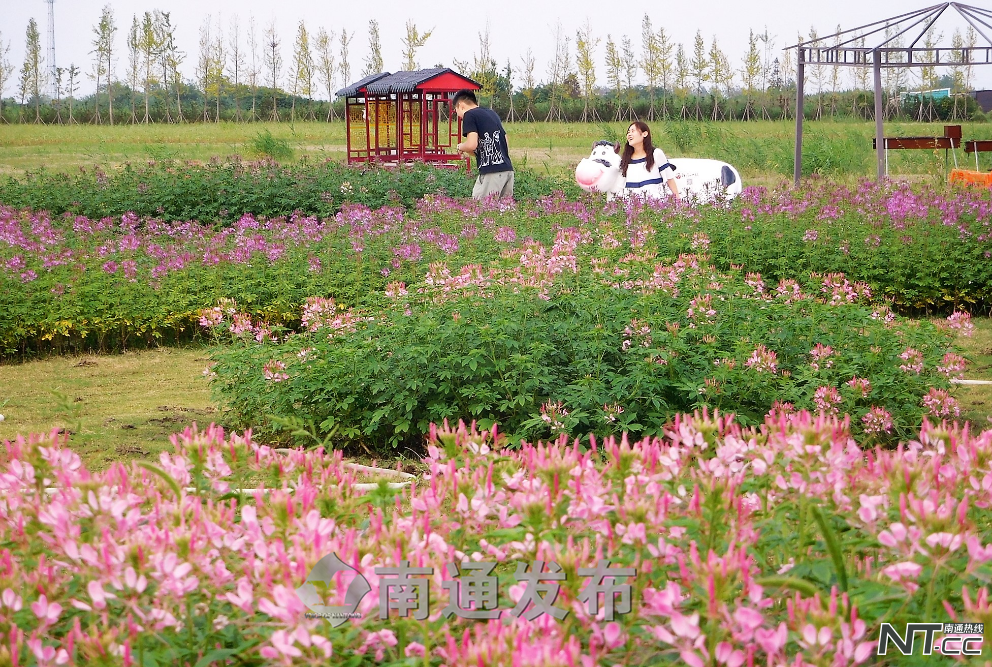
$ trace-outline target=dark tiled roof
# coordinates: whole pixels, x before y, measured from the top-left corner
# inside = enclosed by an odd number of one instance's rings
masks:
[[[367,86],[367,91],[371,94],[381,95],[396,92],[409,92],[415,90],[417,86],[441,74],[453,71],[448,68],[432,68],[412,71],[402,71],[378,80]]]
[[[335,96],[342,97],[355,96],[359,90],[371,83],[390,76],[390,72],[379,72],[365,77],[347,87],[337,91]]]

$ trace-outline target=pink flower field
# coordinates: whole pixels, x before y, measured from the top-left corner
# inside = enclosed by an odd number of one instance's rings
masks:
[[[978,628],[992,621],[987,585],[992,573],[992,432],[926,422],[916,438],[892,450],[862,448],[850,435],[847,419],[772,411],[758,429],[743,429],[727,415],[680,415],[663,436],[639,441],[567,437],[507,450],[501,435],[464,426],[432,428],[422,474],[408,486],[355,487],[357,471],[324,449],[279,451],[216,427],[179,433],[156,465],[137,463],[93,474],[55,435],[22,438],[4,445],[0,489],[0,665],[274,664],[566,666],[668,664],[750,666],[909,664],[890,644],[887,657],[876,656],[881,623],[936,622],[947,624],[938,645],[988,651]],[[346,621],[312,617],[298,593],[319,560],[332,554],[364,576],[369,588]],[[479,572],[491,571],[494,595],[473,608],[499,618],[476,620],[451,613],[453,578]],[[375,569],[401,565],[433,574],[411,575],[426,596],[402,617],[393,600],[401,590]],[[634,573],[603,582],[629,585],[626,596],[595,592],[589,572],[602,564]],[[322,594],[325,605],[347,606],[345,579],[338,574]]]

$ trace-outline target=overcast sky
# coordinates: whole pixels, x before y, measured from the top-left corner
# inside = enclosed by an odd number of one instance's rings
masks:
[[[116,76],[124,78],[126,35],[133,15],[156,9],[168,9],[177,28],[178,47],[188,54],[182,69],[187,79],[192,78],[198,45],[198,30],[209,14],[222,17],[225,28],[236,14],[245,30],[250,17],[254,17],[260,35],[273,19],[282,42],[284,62],[289,63],[298,23],[302,20],[313,34],[320,27],[339,32],[343,28],[357,33],[351,46],[352,78],[359,78],[368,50],[368,20],[379,20],[386,70],[401,69],[401,41],[407,20],[413,20],[422,31],[434,27],[434,32],[418,55],[419,66],[452,65],[453,58],[469,62],[478,45],[477,33],[489,25],[493,55],[503,69],[508,59],[518,69],[521,56],[531,47],[536,60],[535,75],[539,81],[548,79],[547,70],[554,53],[554,29],[559,23],[574,45],[575,32],[588,19],[596,35],[602,38],[597,50],[598,84],[605,85],[604,47],[607,33],[619,44],[621,37],[628,34],[639,52],[642,16],[647,12],[656,27],[662,26],[690,52],[696,31],[701,30],[708,46],[714,36],[737,69],[747,49],[749,29],[772,36],[777,50],[797,42],[797,32],[808,34],[812,26],[822,35],[834,32],[838,23],[848,29],[929,5],[896,0],[837,0],[833,2],[799,2],[716,0],[690,2],[614,3],[588,0],[457,2],[401,2],[397,0],[375,0],[368,2],[318,2],[299,0],[212,2],[197,0],[115,0],[111,3],[118,27]],[[56,63],[61,67],[74,63],[85,72],[91,71],[93,30],[105,2],[101,0],[55,0]],[[10,43],[9,58],[19,72],[24,55],[24,31],[31,16],[37,20],[47,50],[47,3],[43,0],[0,0],[0,33],[3,45]],[[938,24],[948,42],[954,29],[965,25],[950,9]],[[981,86],[992,84],[992,67],[976,68],[976,83]],[[91,92],[94,84],[86,79],[80,92]],[[17,83],[13,81],[3,95],[12,95]]]

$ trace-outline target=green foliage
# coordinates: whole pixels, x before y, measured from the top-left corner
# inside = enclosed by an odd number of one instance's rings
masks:
[[[203,165],[152,161],[142,166],[129,165],[108,173],[98,169],[70,175],[43,170],[0,181],[0,205],[47,211],[55,215],[67,213],[96,219],[128,213],[168,221],[200,219],[223,227],[245,214],[269,217],[298,213],[321,216],[333,215],[346,203],[364,204],[373,208],[396,204],[411,207],[426,194],[441,193],[461,197],[470,196],[474,179],[459,169],[441,169],[421,164],[390,168],[376,167],[352,168],[330,161],[316,163],[306,160],[282,166],[271,160],[247,162],[236,159],[230,162],[213,161]],[[558,189],[575,196],[580,191],[571,179],[545,177],[520,169],[515,178],[515,195],[521,199],[550,195]],[[260,141],[266,151],[287,147],[285,140],[273,138]]]
[[[780,299],[755,299],[739,273],[716,277],[705,265],[688,273],[671,292],[621,287],[587,271],[561,278],[547,293],[515,283],[441,297],[426,283],[409,287],[410,295],[425,289],[427,296],[388,303],[352,329],[322,329],[289,337],[283,344],[243,342],[219,348],[213,353],[216,394],[238,421],[261,428],[267,415],[298,415],[326,430],[336,428],[343,437],[379,448],[415,446],[432,422],[475,419],[485,427],[494,422],[514,440],[552,436],[562,433],[657,435],[675,414],[707,407],[736,414],[742,424],[758,424],[775,402],[789,402],[799,409],[816,410],[815,394],[821,386],[840,388],[840,411],[853,415],[856,430],[872,405],[886,408],[900,436],[920,426],[920,398],[932,386],[948,386],[934,369],[949,346],[949,338],[927,322],[891,326],[872,318],[872,309],[855,304],[832,305],[811,299],[788,303]],[[778,353],[776,373],[749,368],[749,359],[760,344]],[[909,346],[923,353],[928,372],[922,375],[901,371],[899,355]],[[835,352],[829,367],[813,368],[809,351],[817,344],[830,346]],[[650,280],[655,264],[623,263],[630,281]],[[854,376],[870,379],[872,391],[864,397],[845,384]],[[273,381],[265,374],[274,362],[284,364],[287,378]],[[699,318],[703,304],[713,304],[714,316]],[[803,286],[805,292],[817,294],[819,282]]]
[[[249,144],[248,148],[258,156],[267,157],[277,160],[290,160],[293,156],[293,150],[289,143],[286,139],[278,139],[274,137],[268,129],[258,133],[255,137]]]

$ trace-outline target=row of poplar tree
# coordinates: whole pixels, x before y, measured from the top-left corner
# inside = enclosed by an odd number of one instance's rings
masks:
[[[273,22],[260,30],[252,17],[245,26],[235,14],[225,26],[220,17],[204,19],[195,60],[177,47],[171,12],[156,10],[133,16],[122,49],[113,7],[106,5],[93,29],[92,61],[85,73],[74,63],[53,69],[46,66],[38,24],[31,18],[25,32],[25,59],[18,72],[10,61],[10,44],[0,32],[0,122],[121,124],[157,122],[291,120],[334,120],[342,109],[333,101],[335,90],[353,81],[351,45],[356,33],[319,28],[314,35],[301,20],[288,54]],[[639,45],[628,36],[596,36],[588,20],[574,35],[556,26],[553,56],[539,82],[535,57],[530,49],[515,63],[496,64],[488,27],[479,34],[478,49],[468,61],[451,60],[454,69],[480,82],[482,98],[509,120],[592,121],[666,117],[713,120],[794,118],[794,51],[776,49],[776,37],[751,30],[746,54],[735,64],[713,37],[709,44],[698,30],[689,51],[644,15]],[[900,68],[885,69],[888,116],[907,114],[926,120],[975,114],[975,102],[960,94],[972,88],[972,67],[956,67],[945,73],[926,67],[911,71]],[[807,67],[805,114],[813,119],[829,116],[871,117],[873,106],[864,93],[870,85],[868,68]],[[917,108],[899,104],[899,92],[909,87],[925,90],[940,86],[952,88],[953,96],[939,109],[921,99]],[[433,33],[407,20],[403,45],[403,69],[418,69],[417,54]],[[379,23],[370,20],[361,76],[384,71]],[[970,29],[952,36],[952,49],[974,46],[978,35]],[[76,99],[84,77],[95,83],[95,93]],[[922,47],[933,49],[943,36],[928,32]],[[5,110],[3,94],[12,83],[16,89]],[[605,65],[606,86],[598,78],[599,64]],[[818,38],[813,29],[808,36],[797,35],[797,42]]]

